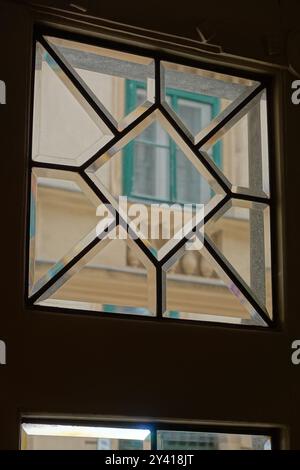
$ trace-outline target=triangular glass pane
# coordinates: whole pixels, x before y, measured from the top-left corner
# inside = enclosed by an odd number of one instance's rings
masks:
[[[220,322],[240,324],[259,325],[265,325],[264,322],[240,291],[231,281],[198,239],[192,238],[187,246],[170,261],[165,269],[166,273],[166,310],[163,315],[169,318]]]
[[[206,134],[257,87],[259,83],[252,80],[242,78],[223,74],[210,70],[206,70],[174,63],[161,62],[162,88],[162,95],[165,101],[164,105],[174,117],[181,122],[190,138],[194,143],[198,143]],[[167,103],[167,97],[171,97],[171,102]]]
[[[157,258],[161,259],[176,241],[182,238],[185,231],[212,209],[224,196],[223,191],[197,157],[181,139],[159,112],[154,112],[116,145],[92,164],[87,170],[88,175],[125,219],[131,222],[134,231],[138,232],[143,241]]]
[[[110,314],[119,313],[151,316],[155,315],[156,304],[155,297],[155,268],[149,264],[144,255],[136,246],[132,240],[120,239],[116,238],[116,230],[112,231],[109,238],[103,239],[90,251],[42,296],[36,303],[42,305],[102,312]],[[134,264],[129,260],[138,259]]]
[[[78,166],[92,156],[113,137],[108,128],[74,86],[57,64],[40,43],[36,43],[35,83],[34,92],[33,140],[32,156],[33,160],[44,162]]]
[[[46,37],[49,43],[65,62],[67,66],[71,67],[93,94],[93,98],[119,130],[123,129],[145,111],[154,101],[154,59],[146,57],[81,43],[53,37]],[[143,100],[139,99],[138,90],[144,90]]]
[[[96,235],[96,227],[100,220],[96,213],[96,209],[100,202],[79,175],[73,172],[51,170],[38,168],[32,170],[31,195],[30,234],[30,261],[29,284],[29,294],[32,295],[65,266],[67,262],[85,247]]]
[[[221,212],[216,214],[212,219],[205,227],[205,235],[211,239],[216,247],[250,289],[253,296],[267,311],[270,317],[272,317],[272,284],[271,261],[270,230],[270,212],[269,207],[265,204],[257,203],[253,203],[245,201],[233,200],[225,206]]]
[[[266,96],[264,91],[254,99],[206,143],[200,150],[213,160],[216,165],[223,173],[231,185],[232,192],[237,192],[265,197],[269,195],[268,140],[267,107]]]

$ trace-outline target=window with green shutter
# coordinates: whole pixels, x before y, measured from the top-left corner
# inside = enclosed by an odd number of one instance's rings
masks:
[[[209,197],[211,189],[206,181],[195,170],[193,164],[189,161],[163,128],[155,122],[147,128],[123,150],[127,153],[124,163],[123,173],[124,177],[123,184],[125,192],[128,197],[154,201],[185,203],[190,203],[205,199]],[[220,111],[220,99],[200,94],[174,89],[168,89],[166,98],[168,102],[177,113],[185,124],[191,131],[196,133],[198,129],[206,127]],[[126,80],[126,113],[129,113],[145,101],[146,88],[144,83],[132,80]],[[212,155],[217,166],[221,168],[221,143],[220,141],[212,148]]]

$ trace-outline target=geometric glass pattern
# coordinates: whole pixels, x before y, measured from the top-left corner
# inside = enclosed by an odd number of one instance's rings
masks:
[[[100,40],[80,41],[62,37],[37,35],[32,130],[30,232],[28,236],[28,302],[33,305],[108,315],[155,316],[165,321],[196,320],[221,322],[269,327],[273,321],[271,230],[271,194],[269,176],[269,155],[267,101],[267,81],[221,73],[211,65],[204,66],[187,60],[170,62],[157,51],[138,52],[133,46],[115,46]],[[137,94],[128,101],[127,91],[131,87]],[[131,212],[137,203],[143,205],[143,211]],[[175,215],[184,209],[186,218],[176,219]],[[171,229],[166,236],[164,223]],[[175,201],[177,210],[169,209]]]
[[[131,177],[132,186],[139,187],[141,196],[143,199],[143,189],[147,180],[151,191],[152,187],[153,199],[159,192],[159,200],[168,202],[168,194],[163,193],[167,179],[162,168],[168,165],[169,155],[168,149],[162,148],[155,154],[147,149],[147,143],[150,134],[156,131],[160,137],[160,141],[169,141],[175,145],[175,141],[181,151],[177,160],[178,166],[182,162],[186,167],[189,163],[191,173],[196,173],[199,179],[199,190],[193,202],[205,207],[203,212],[209,213],[224,197],[224,192],[219,184],[213,179],[201,162],[174,131],[170,136],[168,122],[157,110],[141,123],[132,133],[128,133],[125,142],[121,141],[98,158],[86,171],[88,175],[114,207],[118,207],[119,198],[126,196],[126,190],[121,183],[130,164],[131,152],[129,147],[135,145],[136,152],[135,157],[135,170]],[[166,216],[161,218],[161,224],[160,237],[152,240],[146,234],[150,232],[151,227],[154,223],[153,218],[148,217],[148,212],[145,213],[145,234],[143,240],[155,256],[160,259],[167,253],[174,244],[173,234],[184,228],[184,221],[178,218],[178,222],[174,221],[172,227],[172,232],[168,238],[162,238],[162,233],[171,215],[172,209],[176,210],[174,205],[165,206]],[[143,181],[141,175],[148,172],[148,168],[156,165],[162,170],[156,186],[150,179]],[[127,218],[131,221],[134,231],[138,230],[137,224],[134,222],[135,214],[130,217],[130,213]],[[197,214],[190,210],[190,215],[185,222],[190,223],[195,219]],[[117,174],[118,177],[114,176],[114,185],[111,185],[112,176]],[[152,203],[151,208],[154,215],[155,208]]]

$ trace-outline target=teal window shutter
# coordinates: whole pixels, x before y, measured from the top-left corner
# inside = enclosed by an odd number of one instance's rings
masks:
[[[158,125],[153,123],[140,135],[133,141],[128,144],[124,150],[123,169],[123,191],[128,197],[154,201],[183,203],[196,202],[201,194],[201,200],[210,199],[211,189],[204,179],[197,172],[192,164],[163,129]],[[220,112],[220,99],[204,95],[172,89],[168,89],[166,98],[188,128],[195,132],[200,129],[199,120],[203,128]],[[144,102],[146,91],[145,84],[137,81],[126,80],[126,113],[131,112],[140,103]],[[221,166],[221,146],[219,141],[212,149],[213,160],[220,169]]]

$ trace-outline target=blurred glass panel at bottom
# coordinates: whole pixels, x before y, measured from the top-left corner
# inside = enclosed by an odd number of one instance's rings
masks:
[[[94,425],[87,426],[75,425],[39,424],[27,423],[23,423],[21,433],[21,450],[149,450],[151,443],[151,435],[150,430],[143,428],[102,427]]]
[[[203,432],[178,431],[163,430],[157,432],[157,448],[160,450],[240,450],[271,450],[271,440],[270,436],[264,435],[237,434],[225,433]]]

